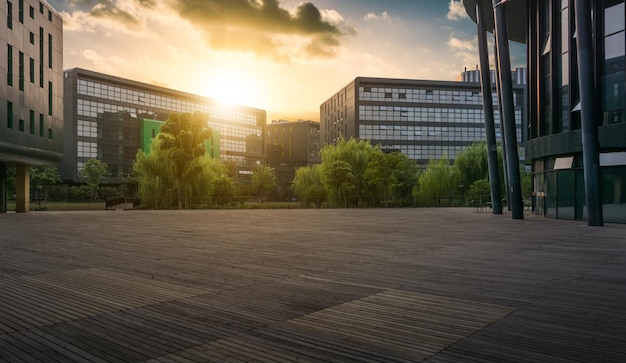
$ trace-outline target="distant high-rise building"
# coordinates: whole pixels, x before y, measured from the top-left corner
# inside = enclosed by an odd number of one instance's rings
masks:
[[[279,183],[279,191],[282,197],[294,195],[290,188],[294,177],[296,169],[312,165],[320,162],[320,123],[306,120],[300,120],[296,122],[290,122],[282,120],[277,120],[266,126],[266,163],[275,170]]]
[[[6,7],[2,13],[6,20],[6,24],[0,32],[0,46],[4,59],[0,64],[4,82],[0,90],[0,113],[5,120],[0,125],[0,212],[6,212],[6,170],[9,163],[16,166],[16,211],[25,212],[29,211],[30,193],[29,175],[30,166],[53,166],[61,161],[63,149],[62,131],[63,127],[62,77],[63,27],[61,16],[45,1],[20,0],[6,2]]]
[[[480,83],[358,77],[326,101],[320,107],[320,129],[322,145],[333,144],[341,137],[369,140],[386,152],[399,151],[420,164],[427,164],[429,160],[447,158],[452,162],[461,151],[472,143],[485,140],[485,130]],[[523,127],[525,98],[523,85],[516,85],[514,89],[515,113],[517,122],[518,140],[521,144],[525,139],[525,127]],[[499,113],[496,113],[496,136],[500,140]],[[497,98],[494,94],[493,103],[497,108]]]
[[[64,157],[60,169],[62,180],[81,183],[80,172],[89,159],[98,159],[107,163],[110,176],[105,180],[109,183],[123,183],[131,170],[138,149],[146,150],[151,139],[159,132],[161,123],[165,121],[171,112],[192,112],[199,111],[208,113],[207,126],[212,128],[215,137],[205,147],[215,157],[236,162],[241,170],[248,172],[264,162],[264,129],[266,121],[266,111],[244,106],[225,105],[214,99],[77,68],[65,71],[64,91],[65,97]]]
[[[477,68],[473,70],[469,70],[465,69],[457,78],[457,81],[466,82],[471,82],[480,83],[480,71],[477,66]],[[512,80],[513,84],[523,85],[527,84],[527,67],[518,67],[511,71]],[[496,74],[495,70],[490,70],[490,75],[491,83],[495,85],[495,78]]]

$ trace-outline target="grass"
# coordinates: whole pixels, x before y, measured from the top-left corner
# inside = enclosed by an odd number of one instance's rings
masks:
[[[98,202],[94,203],[90,202],[41,202],[41,211],[77,211],[100,210],[105,210],[105,202]],[[15,211],[15,201],[7,201],[7,211]],[[39,211],[39,204],[35,202],[30,202],[30,211]]]

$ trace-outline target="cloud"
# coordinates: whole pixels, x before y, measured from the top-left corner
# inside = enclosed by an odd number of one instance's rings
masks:
[[[462,2],[463,1],[458,1],[450,0],[449,7],[449,11],[447,15],[447,18],[454,21],[469,17]]]
[[[369,21],[386,20],[390,20],[390,18],[387,12],[385,11],[380,14],[380,15],[373,13],[368,13],[364,18],[365,21]]]
[[[181,17],[189,21],[204,32],[208,43],[211,47],[228,50],[253,52],[260,55],[293,54],[293,43],[284,41],[287,37],[293,41],[296,37],[300,43],[296,48],[309,56],[317,56],[324,57],[333,56],[340,45],[343,37],[354,32],[353,28],[343,25],[343,18],[337,11],[322,11],[310,2],[301,3],[292,11],[282,8],[278,0],[174,0],[174,8]]]
[[[472,39],[462,39],[458,38],[453,34],[451,34],[447,43],[447,44],[450,49],[455,55],[456,57],[461,59],[464,64],[477,64],[478,62],[477,38],[475,37]]]

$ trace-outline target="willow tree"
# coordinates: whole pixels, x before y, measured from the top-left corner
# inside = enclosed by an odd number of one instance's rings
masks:
[[[181,209],[188,205],[187,193],[188,187],[192,180],[200,175],[202,171],[202,159],[205,155],[206,151],[205,146],[205,140],[209,139],[212,135],[211,129],[207,126],[208,114],[199,112],[192,113],[172,113],[162,127],[158,137],[161,142],[160,145],[161,150],[166,151],[166,156],[172,169],[176,182],[177,200],[178,208]]]
[[[350,167],[350,174],[352,175],[351,188],[354,192],[357,199],[357,205],[360,205],[361,197],[367,192],[368,182],[364,177],[370,158],[374,151],[373,147],[368,141],[352,139],[348,141],[342,138],[336,145],[329,145],[324,147],[320,152],[323,165],[327,166],[336,161],[345,161]]]
[[[152,142],[150,153],[145,153],[141,150],[138,150],[133,168],[133,176],[137,181],[139,194],[144,207],[156,209],[163,208],[170,208],[176,196],[175,188],[176,184],[176,178],[170,165],[167,151],[161,150],[161,141],[157,138]]]
[[[294,178],[292,188],[294,190],[294,194],[298,197],[302,206],[307,208],[310,203],[314,203],[319,208],[325,200],[327,193],[322,180],[322,169],[320,165],[314,165],[307,167],[302,167],[297,169]]]

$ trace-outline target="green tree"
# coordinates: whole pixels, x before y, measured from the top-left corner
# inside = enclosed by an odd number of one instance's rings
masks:
[[[31,191],[33,191],[35,195],[35,199],[39,202],[38,208],[41,209],[41,200],[47,200],[48,196],[48,188],[53,185],[60,183],[61,179],[57,168],[53,167],[47,168],[31,168],[30,173]]]
[[[161,132],[158,137],[161,142],[160,145],[161,150],[166,151],[166,156],[175,176],[178,208],[181,209],[188,205],[187,192],[187,187],[190,182],[202,172],[201,158],[206,154],[204,142],[212,136],[212,131],[207,125],[208,116],[206,113],[196,112],[194,113],[172,113],[166,122],[161,126]]]
[[[491,201],[491,189],[490,184],[488,179],[480,179],[473,182],[470,186],[466,194],[467,198],[476,202],[481,202],[483,203]]]
[[[412,199],[413,189],[418,183],[418,181],[420,170],[414,160],[409,159],[407,155],[401,154],[397,156],[402,160],[398,166],[394,171],[397,180],[394,193],[403,200],[405,205],[411,202]]]
[[[364,178],[380,192],[383,196],[384,207],[387,207],[388,203],[388,196],[393,194],[394,190],[398,183],[398,176],[396,172],[403,165],[402,153],[396,152],[387,154],[382,152],[380,149],[376,148],[371,154],[367,168],[364,174]]]
[[[437,160],[430,160],[426,171],[420,175],[418,185],[415,189],[414,195],[422,202],[428,205],[441,205],[441,199],[450,197],[454,195],[457,187],[457,179],[454,170],[449,163],[449,159],[446,158]]]
[[[297,169],[293,182],[292,189],[294,190],[294,194],[298,197],[302,206],[307,208],[310,203],[314,203],[319,208],[326,199],[327,193],[322,180],[322,169],[320,165],[313,165],[309,167],[302,167]]]
[[[97,159],[89,159],[85,164],[83,169],[80,173],[81,177],[86,183],[89,189],[92,202],[100,201],[99,193],[98,192],[103,179],[107,175],[108,171],[108,165],[104,162]]]
[[[368,141],[352,139],[348,141],[342,138],[336,145],[327,145],[320,151],[322,162],[324,166],[331,164],[335,161],[344,161],[350,166],[352,176],[351,189],[354,193],[357,205],[361,205],[361,197],[368,193],[368,182],[364,177],[370,158],[374,151],[373,147]],[[328,186],[332,191],[336,186]]]
[[[138,150],[133,168],[133,176],[137,183],[139,195],[142,202],[142,206],[155,209],[166,208],[170,208],[175,198],[176,179],[173,170],[170,166],[167,151],[161,149],[161,140],[157,138],[153,142],[151,146],[150,152],[146,154],[142,150]]]
[[[336,205],[340,206],[339,199],[341,194],[343,193],[345,198],[345,192],[355,188],[355,178],[351,166],[348,162],[341,160],[334,160],[330,162],[324,163],[323,170],[323,175],[325,183],[332,189],[336,199]]]
[[[252,184],[254,188],[256,195],[260,197],[262,202],[274,191],[278,182],[277,178],[274,172],[271,168],[267,166],[263,166],[255,169],[252,175]]]
[[[461,186],[461,192],[466,195],[469,188],[475,181],[483,179],[489,179],[488,152],[486,142],[478,142],[471,145],[458,154],[454,162],[454,167],[458,177],[458,182]],[[504,175],[502,157],[502,147],[497,145],[497,152],[498,160],[497,164],[499,172],[499,180],[501,188],[501,195],[504,190]]]

